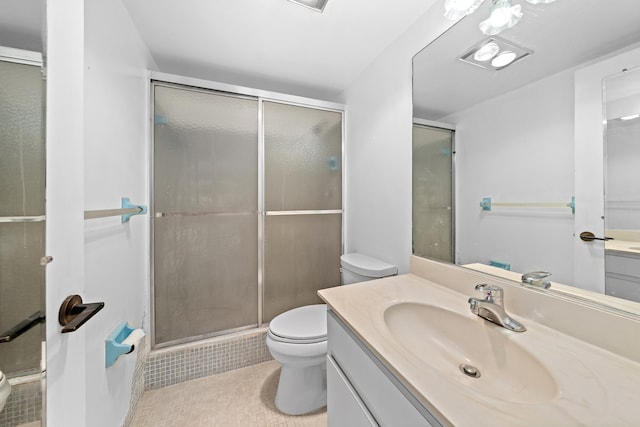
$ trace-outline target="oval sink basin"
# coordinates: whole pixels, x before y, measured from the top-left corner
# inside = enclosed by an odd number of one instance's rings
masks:
[[[553,399],[557,394],[558,389],[555,381],[547,369],[532,354],[510,339],[509,334],[516,334],[473,315],[468,316],[446,309],[431,305],[416,303],[400,303],[387,308],[384,313],[384,321],[395,340],[406,350],[446,376],[484,396],[511,402],[524,403],[539,403]],[[479,374],[471,375],[475,369]]]

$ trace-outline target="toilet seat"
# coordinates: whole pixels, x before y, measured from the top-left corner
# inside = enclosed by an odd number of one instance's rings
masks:
[[[271,339],[281,342],[302,344],[315,343],[326,341],[327,335],[326,304],[315,304],[296,308],[283,313],[277,316],[270,322],[268,334]]]

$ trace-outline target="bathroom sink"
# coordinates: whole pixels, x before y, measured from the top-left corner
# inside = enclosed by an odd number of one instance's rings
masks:
[[[553,399],[558,394],[558,387],[552,375],[538,359],[514,340],[516,334],[471,314],[462,313],[432,305],[409,302],[403,302],[388,307],[384,313],[384,321],[393,338],[407,351],[464,388],[468,388],[482,396],[499,400],[520,403],[541,403]],[[527,339],[521,336],[517,339]]]

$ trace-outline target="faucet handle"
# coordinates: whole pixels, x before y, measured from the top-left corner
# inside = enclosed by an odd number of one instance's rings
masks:
[[[494,302],[501,305],[503,298],[503,289],[499,286],[487,284],[479,284],[475,286],[475,291],[482,292],[485,299],[490,302]]]
[[[551,275],[551,272],[541,271],[535,271],[533,272],[525,273],[521,278],[522,283],[540,287],[546,289],[548,289],[551,285],[550,281],[544,279]]]

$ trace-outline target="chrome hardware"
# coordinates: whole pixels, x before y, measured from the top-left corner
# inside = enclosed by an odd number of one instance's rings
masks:
[[[61,332],[63,333],[74,332],[79,328],[104,307],[104,303],[102,302],[84,304],[81,297],[78,295],[69,295],[63,302],[60,307],[59,314],[59,324],[64,327]]]
[[[458,368],[462,371],[461,372],[470,377],[475,378],[479,378],[481,375],[480,371],[475,367],[471,365],[466,364],[462,364],[458,366],[460,367]]]
[[[8,330],[0,335],[0,343],[9,342],[21,335],[40,323],[44,323],[46,319],[43,311],[37,311]]]
[[[521,324],[509,316],[504,309],[503,304],[503,289],[495,285],[479,284],[475,286],[475,290],[483,293],[483,299],[469,298],[470,310],[475,314],[491,322],[510,330],[517,332],[523,332],[527,329]]]
[[[521,278],[522,283],[527,284],[533,286],[540,287],[544,289],[548,289],[551,285],[550,281],[544,279],[552,275],[550,272],[542,271],[535,271],[533,272],[525,273]]]
[[[595,237],[594,233],[587,231],[585,231],[580,234],[580,239],[586,242],[590,242],[596,240],[603,241],[614,240],[614,238],[608,237],[600,238],[602,237]]]

